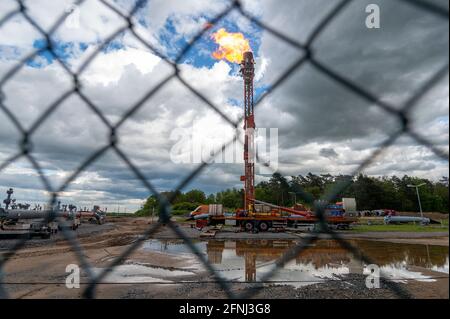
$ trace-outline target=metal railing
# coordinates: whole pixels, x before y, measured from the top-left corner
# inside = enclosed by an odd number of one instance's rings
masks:
[[[106,268],[95,276],[74,233],[63,229],[63,235],[70,244],[90,282],[82,294],[87,298],[94,298],[96,294],[96,287],[113,269],[121,263],[164,224],[172,229],[186,244],[213,277],[215,281],[229,298],[249,298],[257,292],[257,288],[249,288],[243,293],[238,295],[233,292],[228,281],[223,278],[213,267],[185,233],[170,220],[171,202],[175,199],[162,197],[149,180],[121,149],[118,140],[117,130],[152,97],[172,80],[178,80],[193,94],[199,98],[236,129],[242,123],[243,118],[236,122],[231,119],[216,105],[184,79],[178,65],[195,44],[201,39],[210,28],[205,28],[192,38],[175,59],[169,59],[150,43],[137,33],[133,18],[147,1],[137,0],[131,11],[125,14],[107,0],[98,0],[107,8],[123,18],[127,25],[113,32],[89,56],[75,72],[68,68],[55,50],[55,43],[52,38],[70,14],[65,11],[47,32],[29,13],[24,1],[17,0],[18,8],[0,18],[0,29],[16,16],[22,16],[45,39],[46,44],[25,57],[0,78],[0,109],[21,134],[21,139],[17,153],[0,164],[0,172],[12,163],[23,158],[29,161],[39,176],[46,190],[51,194],[50,207],[55,207],[59,195],[84,171],[108,151],[115,152],[127,167],[160,202],[159,222],[153,224],[133,243],[129,246]],[[118,36],[128,30],[135,39],[171,66],[172,72],[156,85],[148,90],[139,101],[129,107],[127,111],[117,123],[110,122],[100,109],[83,91],[83,86],[79,79],[100,52]],[[313,45],[316,40],[349,5],[354,0],[341,0],[315,27],[305,42],[300,42],[271,27],[245,10],[240,1],[231,1],[225,9],[208,22],[212,27],[233,12],[237,12],[247,19],[285,43],[299,51],[299,56],[289,68],[271,84],[269,88],[255,103],[256,108],[265,98],[279,87],[306,63],[356,95],[386,111],[391,116],[397,118],[400,124],[400,129],[378,146],[376,151],[363,161],[351,176],[355,176],[364,169],[379,155],[403,135],[408,135],[419,144],[427,147],[443,160],[448,162],[448,154],[436,147],[432,142],[411,129],[410,113],[420,99],[448,74],[448,61],[444,61],[440,69],[427,81],[402,105],[392,105],[383,101],[368,90],[328,67],[316,57]],[[32,153],[32,136],[48,117],[57,110],[64,101],[75,95],[82,99],[109,130],[110,134],[108,143],[95,151],[57,188],[52,187],[46,175]],[[30,60],[47,51],[73,81],[71,89],[61,94],[39,117],[27,130],[18,119],[5,103],[5,99],[8,93],[4,91],[5,86]],[[366,264],[376,263],[334,231],[328,227],[324,213],[325,204],[333,200],[350,184],[350,180],[344,180],[323,196],[321,201],[314,201],[311,195],[300,189],[295,190],[309,203],[314,206],[320,227],[297,245],[289,249],[274,263],[275,267],[261,278],[260,282],[268,282],[280,268],[316,241],[322,233],[327,233],[343,247]],[[436,19],[449,20],[447,10],[424,0],[397,0],[433,14]],[[20,239],[0,258],[0,297],[4,298],[8,296],[2,281],[3,270],[5,265],[17,251],[25,245],[27,239]],[[210,161],[205,161],[180,182],[175,191],[181,190],[202,172]],[[394,281],[387,281],[387,285],[399,297],[406,298],[410,297],[409,293]],[[218,152],[240,139],[237,132],[233,139],[222,147]],[[89,0],[79,0],[74,3],[80,5]],[[55,219],[55,214],[48,216],[48,221]]]

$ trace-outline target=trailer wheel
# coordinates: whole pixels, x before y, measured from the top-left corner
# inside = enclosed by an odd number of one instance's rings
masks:
[[[264,222],[260,222],[259,226],[259,230],[263,232],[267,231],[269,228],[269,227],[268,223],[263,221]]]
[[[253,222],[249,221],[248,221],[246,222],[245,222],[244,226],[247,232],[248,231],[252,231],[254,227]]]

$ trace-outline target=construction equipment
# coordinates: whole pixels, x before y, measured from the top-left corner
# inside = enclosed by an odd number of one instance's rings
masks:
[[[240,71],[244,81],[244,110],[245,118],[244,128],[245,132],[244,151],[245,175],[241,176],[241,179],[244,183],[244,210],[247,210],[251,215],[254,211],[255,188],[254,184],[255,174],[255,167],[254,132],[255,130],[253,85],[255,64],[252,52],[244,52],[243,59]]]
[[[95,205],[91,211],[83,210],[77,212],[78,217],[83,221],[86,221],[90,223],[94,223],[99,225],[104,224],[104,223],[106,219],[106,212],[101,210],[99,206]]]
[[[10,198],[15,191],[11,188],[7,192],[7,198],[3,201],[5,208],[0,208],[0,237],[28,236],[26,237],[38,236],[45,238],[49,238],[52,234],[56,233],[63,228],[67,228],[75,230],[81,225],[81,219],[83,218],[98,224],[103,224],[105,220],[106,214],[96,205],[92,211],[77,211],[76,205],[61,205],[60,202],[52,208],[44,209],[40,206],[36,205],[35,209],[29,209],[30,205],[17,204],[15,199]]]
[[[19,236],[28,236],[26,237],[38,236],[42,238],[49,238],[54,233],[58,232],[58,224],[55,222],[46,222],[46,221],[50,215],[51,211],[14,210],[0,208],[0,237]]]
[[[241,227],[248,231],[266,231],[271,228],[282,229],[288,226],[296,226],[299,224],[313,224],[318,222],[318,218],[309,211],[304,211],[280,206],[260,201],[255,198],[255,145],[254,136],[255,132],[254,95],[253,85],[255,70],[255,64],[253,53],[249,51],[243,53],[240,72],[244,81],[244,128],[245,132],[244,149],[244,174],[240,179],[244,184],[244,208],[239,210],[233,214],[220,213],[221,209],[219,210],[215,207],[211,208],[206,205],[202,205],[192,212],[189,219],[196,220],[196,224],[202,224],[201,220],[207,220],[209,225],[226,224]],[[344,217],[342,214],[338,216],[327,216],[327,222],[339,228],[348,228],[349,224],[353,223],[357,219]]]
[[[297,224],[298,220],[304,223],[312,223],[317,222],[317,218],[310,212],[299,211],[294,209],[271,204],[260,201],[255,198],[255,147],[254,136],[256,125],[255,125],[254,102],[254,90],[253,85],[255,69],[255,63],[253,53],[249,51],[244,53],[240,71],[244,81],[244,128],[245,132],[244,151],[244,156],[245,174],[240,178],[244,183],[244,209],[236,214],[234,217],[216,216],[210,216],[216,220],[223,218],[224,220],[238,218],[237,225],[243,226],[248,230],[254,230],[256,228],[263,231],[280,224]],[[332,224],[341,225],[345,228],[355,220],[347,218],[343,216],[328,216],[327,221]]]

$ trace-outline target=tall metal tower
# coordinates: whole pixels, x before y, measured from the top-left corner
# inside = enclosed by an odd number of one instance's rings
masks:
[[[244,183],[244,209],[251,214],[254,210],[255,189],[254,186],[255,173],[254,169],[255,165],[254,140],[254,132],[255,128],[254,113],[253,85],[255,65],[253,54],[252,52],[245,52],[243,58],[240,71],[244,80],[244,101],[245,121],[244,125],[245,135],[244,151],[245,175],[241,176],[241,179]]]

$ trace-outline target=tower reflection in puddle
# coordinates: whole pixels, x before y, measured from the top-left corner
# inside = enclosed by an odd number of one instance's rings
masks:
[[[299,243],[298,241],[290,240],[249,240],[229,241],[209,240],[206,245],[206,249],[209,261],[218,266],[218,268],[226,278],[249,282],[254,282],[264,273],[291,247]],[[331,240],[320,240],[296,256],[295,261],[288,263],[280,269],[281,275],[275,279],[289,278],[293,280],[311,280],[311,278],[331,278],[335,275],[350,273],[364,274],[364,264],[341,246],[338,242]],[[352,240],[351,244],[360,249],[371,259],[376,261],[387,269],[394,267],[398,270],[398,265],[403,265],[404,269],[410,266],[416,266],[428,269],[448,269],[448,251],[447,247],[434,246],[399,244],[394,244],[383,242],[364,241]]]

